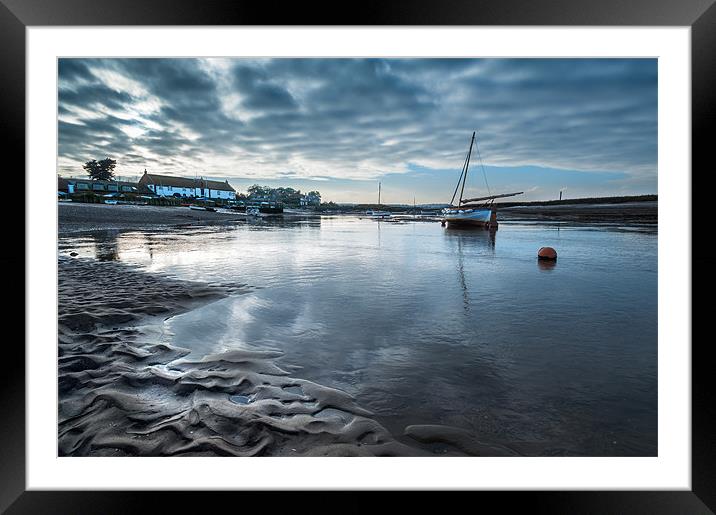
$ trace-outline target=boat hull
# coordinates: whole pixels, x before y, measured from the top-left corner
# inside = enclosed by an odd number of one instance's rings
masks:
[[[282,214],[284,211],[283,207],[263,207],[263,206],[259,208],[260,213],[265,214],[270,214],[275,215]]]
[[[464,226],[487,227],[491,226],[492,210],[490,209],[456,209],[454,210],[445,210],[443,213],[443,219],[448,225],[457,226]]]

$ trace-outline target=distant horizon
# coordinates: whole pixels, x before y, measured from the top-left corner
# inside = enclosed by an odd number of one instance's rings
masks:
[[[315,190],[321,193],[322,202],[332,202],[339,205],[350,205],[377,204],[377,199],[361,201],[342,201],[325,198],[319,184],[309,189],[298,187],[293,183],[278,181],[251,182],[241,178],[241,182],[248,185],[242,189],[235,187],[236,180],[225,177],[220,178],[204,175],[203,178],[211,180],[228,180],[229,184],[239,193],[247,194],[248,187],[257,184],[261,186],[293,188],[304,193]],[[562,200],[576,200],[594,198],[638,197],[649,196],[659,196],[656,192],[650,193],[617,194],[567,196],[563,190]],[[555,198],[533,198],[524,201],[524,195],[515,196],[513,200],[506,200],[503,202],[544,202],[560,200],[558,190]],[[136,175],[115,175],[114,180],[133,182],[138,182],[142,174]],[[428,205],[449,205],[449,201],[424,201],[418,202],[416,197],[415,206]],[[413,202],[381,202],[382,205],[391,206],[412,206]],[[87,175],[68,174],[60,176],[64,178],[89,179]],[[279,182],[274,186],[267,183]],[[155,172],[156,175],[169,175]]]
[[[657,194],[657,59],[213,59],[191,58],[141,59],[63,58],[59,60],[58,175],[79,177],[85,161],[107,157],[117,160],[117,176],[139,177],[145,168],[151,173],[228,180],[238,192],[253,184],[320,191],[325,202],[348,203],[377,203],[378,182],[382,182],[382,204],[448,203],[458,179],[473,129],[477,131],[477,148],[472,157],[466,197],[524,190],[523,201],[556,200],[560,193],[573,198]]]

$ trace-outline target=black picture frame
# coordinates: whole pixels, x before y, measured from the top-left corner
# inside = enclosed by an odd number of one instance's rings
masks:
[[[25,171],[25,30],[27,26],[66,25],[364,25],[567,25],[691,26],[692,74],[692,169],[707,173],[713,168],[710,138],[716,119],[716,0],[551,1],[547,0],[414,0],[410,2],[367,0],[355,4],[291,2],[279,7],[271,2],[175,0],[0,0],[0,127],[6,177],[19,184],[20,171]],[[692,347],[692,487],[691,491],[487,492],[476,493],[480,503],[498,501],[502,510],[518,506],[537,513],[712,513],[716,508],[716,429],[713,422],[716,405],[708,353],[709,338],[681,342]],[[132,513],[158,509],[188,511],[187,494],[172,492],[111,492],[25,491],[25,353],[17,338],[4,338],[5,361],[2,366],[0,396],[0,512],[17,513]],[[13,219],[5,231],[8,244],[0,257],[3,266],[6,297],[12,301],[6,311],[5,327],[17,327],[21,314],[12,312],[26,309],[17,292],[24,291],[25,257],[25,226],[16,222],[25,209],[21,206],[13,214]],[[692,292],[692,334],[697,313],[710,309],[708,303],[699,304],[693,294],[710,288],[714,275],[709,266],[714,261],[706,252],[707,241],[692,238],[690,253],[693,275],[700,278]],[[282,501],[273,492],[230,493],[203,492],[191,495],[211,496],[211,505],[238,494],[242,499],[280,506]],[[692,234],[696,235],[705,218],[698,215],[702,205],[708,207],[707,189],[699,177],[699,189],[693,186],[697,174],[692,172]],[[353,493],[348,510],[361,512],[375,509],[370,500]],[[321,493],[321,505],[331,507],[330,494]],[[413,502],[423,503],[426,499],[422,493],[414,493]],[[312,502],[304,498],[297,505],[311,506]],[[297,495],[310,496],[308,491]]]

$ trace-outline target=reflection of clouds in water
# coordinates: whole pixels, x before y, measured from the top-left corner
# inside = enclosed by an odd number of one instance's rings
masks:
[[[122,255],[124,260],[146,266],[150,272],[159,272],[169,269],[190,280],[209,281],[223,280],[228,272],[247,277],[253,277],[257,268],[261,267],[261,275],[265,277],[267,271],[274,271],[273,278],[277,281],[282,281],[281,272],[294,270],[304,264],[308,269],[320,251],[306,239],[321,226],[312,220],[311,223],[273,224],[257,227],[243,225],[211,230],[194,230],[187,233],[153,233],[151,243],[147,237],[141,241],[129,235],[125,240],[129,247]],[[305,273],[306,279],[318,279],[320,270],[314,269],[312,277]],[[256,234],[270,235],[269,239],[257,241]],[[285,252],[289,248],[300,248],[300,252]]]
[[[390,345],[379,348],[372,353],[376,361],[380,362],[403,363],[408,363],[412,361],[416,348],[406,345]]]
[[[322,314],[317,312],[317,305],[313,302],[302,302],[290,324],[288,331],[289,332],[300,337],[309,338],[319,338],[325,336],[327,325],[319,320]]]
[[[217,352],[239,348],[243,348],[254,343],[255,337],[249,330],[256,327],[256,312],[265,309],[269,306],[268,302],[250,292],[244,294],[223,299],[183,314],[168,319],[164,324],[165,336],[169,337],[175,344],[192,350],[195,355],[200,356],[208,353]]]
[[[184,233],[121,234],[118,239],[120,260],[147,259],[139,254],[150,247],[155,258],[143,268],[185,279],[219,283],[230,279],[262,288],[171,319],[172,328],[197,326],[198,337],[223,351],[241,345],[282,350],[281,365],[302,367],[301,377],[349,391],[392,426],[449,420],[462,427],[512,428],[516,435],[549,441],[558,433],[553,420],[569,418],[574,431],[558,430],[565,448],[602,452],[596,441],[584,443],[594,430],[592,414],[599,411],[604,427],[627,434],[635,427],[650,427],[647,413],[629,429],[618,415],[651,400],[643,397],[652,385],[644,367],[655,366],[655,334],[656,300],[656,240],[655,236],[575,228],[558,233],[554,228],[504,223],[495,235],[483,230],[449,230],[432,223],[380,224],[381,246],[377,245],[377,223],[345,217],[324,220],[321,227],[245,227]],[[545,270],[535,265],[537,248],[554,244],[564,258],[555,269]],[[628,385],[614,375],[613,356],[620,356],[620,370],[635,374]],[[614,382],[595,389],[591,385],[608,370]],[[521,427],[510,418],[517,412],[531,417]],[[547,290],[551,292],[549,304],[532,302]],[[619,407],[604,398],[620,391]],[[566,396],[562,385],[567,381],[574,385]],[[65,248],[74,248],[81,240],[73,240]]]

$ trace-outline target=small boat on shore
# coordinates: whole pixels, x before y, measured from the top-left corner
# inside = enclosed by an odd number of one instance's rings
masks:
[[[390,218],[392,217],[392,213],[387,211],[369,210],[367,212],[366,210],[366,215],[372,218],[381,219],[386,218]]]
[[[282,216],[284,211],[283,203],[271,200],[255,200],[257,201],[252,201],[246,204],[245,211],[247,215],[256,216],[262,215],[267,216]]]
[[[191,205],[188,207],[192,210],[203,211],[207,211],[216,212],[216,208],[208,206],[203,206]]]
[[[283,217],[283,210],[281,207],[280,211],[269,208],[265,209],[259,206],[247,206],[245,211],[246,217],[270,218]]]
[[[449,207],[442,210],[442,224],[450,226],[475,227],[497,229],[496,211],[492,208],[495,199],[519,195],[524,192],[519,192],[484,196],[476,198],[463,199],[463,195],[469,167],[473,146],[476,148],[475,132],[473,132],[468,152]],[[460,194],[457,206],[453,203],[459,189]],[[489,188],[485,174],[485,182],[489,193]]]

